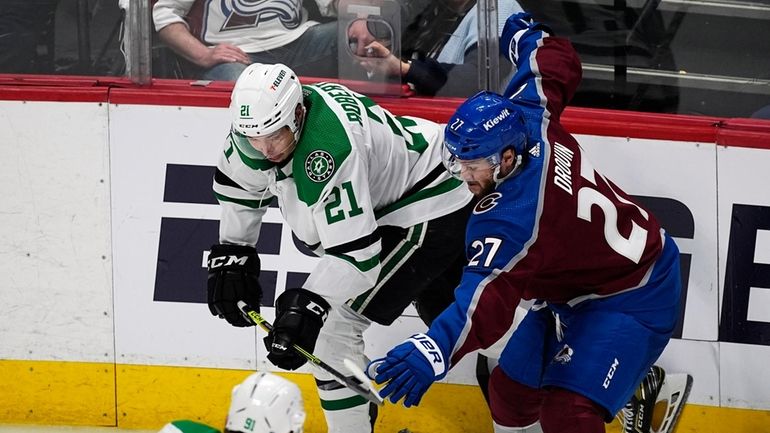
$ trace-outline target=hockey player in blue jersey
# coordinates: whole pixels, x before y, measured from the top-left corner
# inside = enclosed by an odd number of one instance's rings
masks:
[[[466,251],[469,261],[453,302],[431,325],[426,333],[413,336],[370,365],[370,373],[393,403],[403,399],[406,407],[418,404],[428,387],[467,354],[495,343],[509,327],[521,299],[535,302],[505,347],[489,382],[490,406],[496,432],[532,432],[538,420],[544,433],[597,433],[627,403],[669,341],[679,315],[681,286],[677,246],[661,227],[655,217],[594,168],[574,137],[560,123],[560,115],[580,82],[581,65],[568,40],[550,36],[547,28],[518,13],[507,20],[501,43],[517,70],[503,96],[483,91],[462,104],[448,122],[445,137],[445,166],[479,198],[467,226]]]

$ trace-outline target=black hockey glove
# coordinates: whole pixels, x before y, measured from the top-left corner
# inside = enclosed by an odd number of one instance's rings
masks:
[[[275,365],[286,370],[295,370],[303,365],[308,360],[291,348],[295,344],[311,353],[314,350],[318,336],[329,311],[330,306],[326,300],[320,296],[303,288],[287,289],[275,301],[276,317],[273,326],[273,330],[263,339],[268,352],[267,358]]]
[[[234,326],[242,327],[253,326],[252,322],[246,319],[238,309],[237,302],[242,300],[258,312],[262,295],[262,289],[258,281],[258,277],[260,270],[260,262],[254,247],[248,246],[220,244],[212,246],[208,260],[208,305],[212,314],[226,320]]]

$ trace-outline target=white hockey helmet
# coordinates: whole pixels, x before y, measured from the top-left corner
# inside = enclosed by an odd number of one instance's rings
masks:
[[[235,386],[232,391],[231,403],[225,427],[226,432],[265,433],[301,433],[306,416],[299,387],[291,381],[274,374],[266,372],[258,372],[251,375],[240,384]]]
[[[234,86],[231,96],[230,108],[233,128],[239,133],[248,137],[256,137],[268,135],[285,126],[289,128],[298,140],[301,126],[296,114],[296,108],[299,103],[304,111],[302,86],[296,75],[290,68],[282,64],[262,64],[256,63],[250,65],[241,73]]]

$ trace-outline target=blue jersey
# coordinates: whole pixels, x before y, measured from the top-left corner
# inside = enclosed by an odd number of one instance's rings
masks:
[[[584,300],[611,296],[643,286],[663,246],[663,233],[657,220],[609,180],[595,170],[575,139],[559,124],[559,117],[580,81],[581,67],[575,51],[567,40],[549,36],[544,32],[528,30],[523,36],[502,35],[501,47],[507,41],[512,41],[511,57],[518,69],[505,94],[520,105],[527,121],[529,153],[521,171],[503,182],[490,194],[478,202],[469,221],[466,236],[466,251],[469,261],[456,292],[456,301],[434,321],[428,333],[440,344],[453,365],[468,352],[492,345],[510,328],[515,310],[521,299],[538,299],[550,302],[574,305]]]

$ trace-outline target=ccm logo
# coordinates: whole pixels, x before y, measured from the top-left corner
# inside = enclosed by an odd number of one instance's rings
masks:
[[[245,266],[248,260],[248,256],[244,256],[240,257],[233,255],[227,256],[221,256],[208,259],[208,265],[210,269],[215,269],[219,267],[225,266],[236,265]]]
[[[606,376],[602,386],[606,389],[609,387],[611,379],[612,379],[619,363],[619,361],[615,358]]]
[[[321,317],[321,320],[325,322],[326,319],[328,315],[326,310],[319,305],[312,301],[308,301],[306,308],[312,312],[316,315]]]

